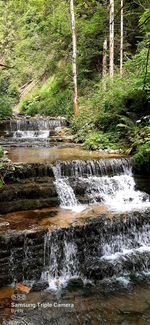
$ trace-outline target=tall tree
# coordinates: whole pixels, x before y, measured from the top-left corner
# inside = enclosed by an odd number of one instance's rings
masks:
[[[106,91],[106,81],[105,77],[106,79],[107,69],[107,39],[105,39],[103,45],[103,72],[102,70],[103,74],[103,91]]]
[[[110,12],[109,29],[110,34],[109,45],[109,67],[110,77],[113,78],[114,74],[114,0],[110,0]]]
[[[72,36],[72,49],[73,47],[72,56],[72,61],[73,77],[74,91],[73,96],[74,108],[74,112],[77,117],[80,113],[79,114],[78,99],[78,95],[77,78],[77,45],[76,34],[75,21],[74,4],[74,0],[70,0],[70,10],[71,18]]]
[[[123,8],[124,4],[124,2],[125,1],[121,0],[121,24],[120,29],[121,33],[120,44],[120,74],[122,77],[123,71],[123,51],[124,35],[124,16],[123,18],[124,12]]]

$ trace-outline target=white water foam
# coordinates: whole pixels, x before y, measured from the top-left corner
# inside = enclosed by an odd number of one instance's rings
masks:
[[[63,177],[62,179],[60,169],[57,167],[53,167],[53,169],[55,177],[55,182],[56,187],[60,202],[60,207],[66,209],[72,210],[74,212],[80,212],[84,210],[85,208],[85,206],[80,204],[77,199],[76,197],[73,189],[69,183],[69,178],[67,177]]]
[[[132,168],[130,162],[126,159],[112,159],[108,160],[92,161],[58,162],[54,168],[55,179],[55,183],[60,201],[61,207],[71,209],[74,211],[81,211],[86,208],[81,205],[76,197],[72,184],[72,177],[78,185],[78,181],[83,184],[83,188],[86,188],[85,194],[88,199],[90,204],[95,203],[103,203],[108,206],[110,210],[117,212],[124,212],[128,211],[145,209],[150,207],[150,196],[146,193],[136,190],[136,186],[132,172]],[[109,172],[112,176],[108,176]]]
[[[51,235],[50,234],[46,236],[46,241],[45,245],[50,245],[49,250],[49,264],[45,271],[42,274],[41,279],[48,282],[49,284],[49,290],[53,291],[57,291],[67,286],[69,280],[74,279],[79,277],[78,267],[77,250],[76,245],[72,242],[68,242],[65,240],[63,244],[63,259],[61,264],[62,268],[60,269],[59,261],[60,251],[60,246],[59,246],[57,241],[57,237],[56,236],[56,241],[52,241],[52,244],[50,239]]]
[[[136,210],[144,209],[150,207],[150,196],[143,192],[135,190],[135,182],[132,173],[129,174],[112,176],[112,177],[107,176],[97,177],[91,177],[88,179],[87,194],[91,201],[96,202],[103,202],[112,210],[118,212],[122,212]]]
[[[134,236],[133,238],[126,234],[122,235],[114,236],[113,235],[111,241],[108,243],[104,243],[102,247],[102,255],[101,259],[104,260],[116,260],[120,258],[121,257],[125,258],[127,256],[135,255],[138,253],[140,254],[145,253],[149,253],[150,251],[150,229],[149,225],[144,225],[138,232],[133,226],[133,230]]]
[[[37,131],[22,131],[18,130],[14,132],[13,137],[13,138],[18,139],[47,139],[49,136],[49,130]]]

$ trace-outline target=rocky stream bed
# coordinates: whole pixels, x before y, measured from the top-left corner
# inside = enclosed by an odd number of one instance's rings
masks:
[[[145,171],[141,172],[133,163],[131,157],[126,157],[123,153],[93,152],[86,151],[72,143],[71,135],[64,136],[64,129],[68,126],[65,120],[60,118],[30,118],[18,117],[18,120],[10,120],[0,124],[1,142],[7,152],[7,158],[0,163],[0,171],[2,186],[0,190],[0,306],[0,316],[2,324],[31,324],[74,325],[79,324],[100,325],[145,325],[150,323],[150,307],[149,282],[150,260],[150,196],[149,177]],[[27,291],[20,291],[18,284],[22,284]]]

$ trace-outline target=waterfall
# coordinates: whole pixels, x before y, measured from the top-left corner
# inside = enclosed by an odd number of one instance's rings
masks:
[[[120,258],[118,257],[123,257],[140,252],[149,252],[150,254],[150,229],[149,225],[143,225],[138,231],[134,225],[132,230],[134,235],[134,238],[131,237],[131,234],[126,234],[112,235],[112,239],[108,242],[104,241],[102,248],[102,259],[110,260],[114,260]]]
[[[39,120],[31,118],[30,120],[26,119],[20,120],[15,121],[17,122],[10,122],[10,128],[13,133],[13,138],[16,139],[32,139],[30,140],[39,139],[47,139],[49,136],[51,130],[60,129],[65,125],[63,119],[39,119]]]
[[[1,124],[2,131],[4,135],[7,135],[7,137],[4,141],[4,145],[9,143],[10,145],[23,144],[24,146],[29,143],[29,139],[31,144],[40,144],[40,143],[48,145],[50,134],[54,135],[56,131],[60,131],[62,129],[66,126],[66,121],[65,119],[60,117],[56,118],[44,117],[43,119],[37,116],[35,117],[31,117],[29,118],[23,117],[16,120],[15,119],[11,119],[7,121],[4,121],[2,125]]]
[[[92,176],[98,176],[98,177],[106,175],[114,175],[129,174],[131,171],[131,163],[129,159],[104,159],[106,160],[100,159],[102,160],[89,160],[83,161],[85,160],[67,161],[63,161],[57,162],[56,168],[59,169],[59,172],[62,177],[77,177],[77,178],[81,177],[86,178]]]
[[[57,128],[61,128],[65,126],[66,124],[66,123],[65,119],[59,118],[44,118],[40,119],[36,118],[29,118],[31,119],[23,118],[25,119],[15,120],[11,120],[10,123],[10,129],[12,132],[17,131],[31,131],[50,130],[54,130]]]
[[[44,259],[45,263],[42,275],[42,280],[49,282],[49,289],[56,291],[64,287],[73,279],[82,279],[83,282],[94,280],[102,280],[121,277],[130,276],[130,274],[149,274],[150,268],[150,227],[148,221],[148,214],[143,212],[136,217],[134,213],[132,213],[125,218],[114,218],[110,220],[106,218],[99,218],[95,224],[93,223],[87,224],[80,228],[57,229],[52,232],[45,235],[44,247],[45,257]]]
[[[45,269],[42,274],[41,278],[49,283],[49,287],[50,289],[55,291],[59,288],[66,286],[66,285],[71,278],[75,278],[79,276],[79,265],[77,257],[77,249],[76,245],[73,240],[66,238],[64,233],[63,239],[60,244],[59,231],[55,231],[53,234],[49,233],[45,235],[45,240],[44,244],[45,250],[45,255],[47,255],[47,259],[48,261],[47,266],[45,262]],[[46,261],[46,256],[44,260]]]
[[[111,273],[113,277],[114,276],[123,276],[131,274],[129,273],[140,274],[149,274],[150,268],[150,229],[149,225],[143,225],[140,230],[135,228],[137,227],[133,227],[132,231],[133,237],[130,232],[126,234],[113,235],[109,242],[104,241],[102,248],[102,255],[98,258],[97,263],[102,270],[104,270],[102,273],[104,277],[109,278]]]
[[[15,139],[47,139],[49,136],[49,130],[37,131],[22,131],[18,130],[14,132],[13,137]]]
[[[92,177],[88,179],[86,192],[90,200],[94,202],[104,202],[111,210],[120,212],[129,211],[133,209],[142,209],[150,206],[150,199],[149,195],[140,191],[135,190],[136,185],[132,173],[130,175],[128,174],[110,177],[106,176],[100,178],[98,177]]]
[[[143,192],[136,190],[136,186],[133,175],[131,163],[129,159],[107,159],[105,160],[81,161],[57,162],[54,168],[55,180],[56,178],[55,184],[60,200],[61,206],[74,207],[79,206],[78,199],[74,193],[78,191],[79,183],[81,188],[85,189],[84,192],[84,196],[88,199],[89,203],[102,203],[109,207],[111,210],[121,212],[126,211],[130,211],[134,209],[143,209],[150,206],[150,196]]]
[[[74,192],[70,184],[69,185],[69,181],[68,177],[62,177],[61,173],[60,164],[58,163],[57,165],[53,167],[53,169],[55,177],[55,184],[59,198],[61,207],[68,208],[76,211],[80,210],[80,205],[77,200]]]

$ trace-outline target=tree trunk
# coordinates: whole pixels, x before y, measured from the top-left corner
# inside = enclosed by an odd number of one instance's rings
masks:
[[[110,51],[109,56],[110,54],[109,59],[109,67],[110,77],[113,78],[114,74],[114,0],[110,0],[110,14],[109,29],[110,33],[109,48],[109,53]]]
[[[120,25],[121,29],[121,33],[120,46],[120,74],[122,77],[123,71],[123,40],[124,34],[123,36],[124,32],[124,20],[123,13],[124,15],[123,8],[123,4],[124,6],[123,1],[124,0],[121,0],[121,27]]]
[[[73,77],[74,91],[73,95],[74,111],[74,112],[77,117],[80,113],[79,114],[78,100],[78,96],[77,79],[77,44],[76,37],[75,22],[74,5],[74,0],[70,0],[70,10],[71,18],[72,36],[72,45],[73,49],[72,56],[72,61]]]
[[[106,78],[105,80],[107,73],[107,39],[105,39],[103,45],[103,78],[102,82],[103,86],[103,90],[105,93],[106,89]]]

